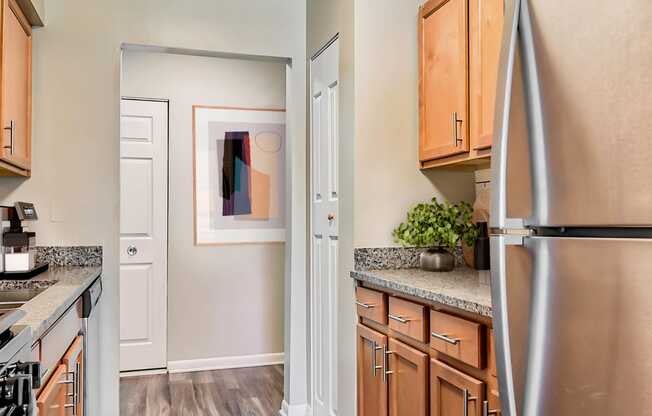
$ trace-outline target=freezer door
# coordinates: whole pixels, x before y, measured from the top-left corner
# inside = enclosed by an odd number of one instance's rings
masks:
[[[505,191],[503,212],[494,208],[495,214],[524,220],[526,226],[652,226],[652,194],[649,183],[652,172],[652,116],[652,75],[652,3],[648,0],[624,0],[620,2],[601,0],[521,0],[516,18],[518,27],[512,45],[514,61],[512,74],[507,74],[509,25],[505,31],[499,86],[494,138],[507,143],[497,143],[493,153],[494,165],[494,187],[497,198]],[[499,173],[506,177],[501,182]],[[510,183],[518,188],[509,189]],[[504,224],[494,223],[502,229]]]
[[[573,416],[652,415],[652,302],[649,297],[652,290],[652,240],[625,239],[523,238],[523,245],[512,245],[501,236],[492,240],[497,262],[493,264],[492,287],[494,298],[494,319],[502,397],[507,394],[504,414],[511,416]]]

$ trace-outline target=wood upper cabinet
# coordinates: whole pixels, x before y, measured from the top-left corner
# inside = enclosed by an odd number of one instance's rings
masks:
[[[45,387],[42,389],[40,394],[37,399],[37,405],[39,412],[39,416],[66,416],[66,396],[68,389],[67,368],[65,364],[60,364],[56,368]]]
[[[428,355],[395,339],[389,338],[388,366],[389,400],[389,416],[426,416],[428,412],[427,382],[428,372]]]
[[[72,378],[72,384],[68,384],[68,397],[72,399],[67,401],[75,408],[74,416],[83,416],[83,395],[84,391],[83,366],[83,336],[79,335],[75,339],[63,357],[62,362],[66,367],[66,371]]]
[[[485,399],[485,383],[450,366],[433,358],[430,362],[430,395],[431,411],[430,416],[459,416],[464,414],[465,402],[468,407],[468,416],[482,416],[482,405]]]
[[[494,111],[495,105],[497,80],[503,24],[504,7],[503,0],[470,0],[470,93],[470,132],[472,149],[477,150],[489,148],[492,144]]]
[[[419,158],[421,162],[464,153],[469,151],[468,86],[468,0],[428,0],[419,10],[419,29],[420,117]]]
[[[419,10],[419,65],[420,79],[419,90],[420,112],[419,159],[421,168],[426,168],[459,164],[486,165],[491,154],[493,123],[504,15],[503,0],[428,0]]]
[[[28,176],[31,168],[31,41],[31,26],[15,0],[1,0],[2,4],[2,36],[1,45],[2,59],[0,67],[1,74],[0,91],[0,125],[1,129],[0,150],[0,174],[20,175]]]
[[[384,349],[387,345],[387,336],[375,331],[358,323],[357,328],[357,378],[358,416],[387,416],[388,408],[388,396],[387,385],[383,380],[383,353]]]

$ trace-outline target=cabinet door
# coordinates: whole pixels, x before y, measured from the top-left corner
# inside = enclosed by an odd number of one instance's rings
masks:
[[[0,115],[2,130],[2,138],[0,142],[0,160],[24,170],[30,170],[30,140],[31,118],[31,29],[29,24],[15,0],[1,0],[3,4],[2,23],[2,73]]]
[[[502,0],[470,0],[470,122],[471,147],[476,150],[489,148],[492,143],[493,123],[497,78],[503,25],[504,4]]]
[[[390,338],[389,343],[388,361],[389,397],[390,416],[425,416],[427,412],[427,393],[428,355],[421,352],[397,340]]]
[[[62,416],[66,415],[66,400],[67,388],[69,384],[67,381],[67,369],[66,365],[62,364],[57,367],[46,385],[42,390],[37,399],[37,405],[39,413],[39,416]]]
[[[436,359],[432,359],[430,363],[430,395],[431,411],[430,416],[481,416],[482,412],[482,405],[485,398],[484,392],[486,387],[483,382],[472,377]],[[466,407],[467,413],[464,412]]]
[[[419,158],[421,162],[467,152],[469,151],[468,128],[469,124],[468,115],[468,0],[430,0],[421,7],[419,15],[420,121]]]
[[[83,336],[79,335],[75,339],[65,354],[62,359],[62,364],[66,365],[66,370],[71,377],[72,383],[68,385],[67,394],[71,400],[67,400],[76,408],[75,416],[83,416],[83,389],[84,385],[83,370]]]
[[[357,330],[357,380],[358,416],[387,416],[387,384],[383,380],[383,353],[384,349],[387,345],[387,337],[384,335],[362,325],[358,323]]]

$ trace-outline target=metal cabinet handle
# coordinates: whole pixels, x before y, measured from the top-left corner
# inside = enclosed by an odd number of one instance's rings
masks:
[[[460,343],[460,339],[454,339],[449,337],[445,334],[439,334],[435,332],[431,332],[431,336],[438,339],[453,345],[456,345]]]
[[[489,410],[489,405],[488,401],[485,400],[483,403],[482,416],[485,416],[496,415],[500,414],[500,410]]]
[[[403,318],[403,317],[391,314],[388,314],[388,318],[401,323],[404,324],[408,323],[411,320],[407,319]]]
[[[394,353],[394,352],[387,349],[387,345],[382,347],[383,353],[383,384],[387,384],[389,374],[393,374],[393,371],[389,370],[388,360],[388,356]]]
[[[471,401],[476,401],[478,397],[472,396],[470,396],[468,389],[463,389],[463,416],[468,416],[468,402]]]
[[[10,120],[10,124],[8,127],[4,127],[4,130],[9,130],[10,132],[10,145],[6,145],[2,147],[10,150],[10,154],[13,155],[14,153],[15,133],[16,128],[14,120]]]
[[[356,305],[361,307],[365,309],[370,309],[375,307],[375,305],[371,304],[364,303],[362,302],[356,301],[355,303]]]
[[[73,393],[66,393],[66,397],[72,398],[72,403],[64,404],[64,409],[72,409],[72,415],[76,416],[77,412],[78,397],[79,379],[79,364],[76,365],[76,371],[68,371],[67,374],[73,379],[68,379],[60,381],[59,384],[64,384],[68,385],[72,384],[72,389]]]
[[[127,253],[128,255],[133,257],[134,256],[138,253],[138,250],[136,246],[132,245],[129,245],[127,249]]]
[[[455,147],[459,146],[463,142],[463,138],[459,138],[458,135],[458,123],[462,124],[463,120],[458,119],[458,113],[453,111],[452,116],[452,130],[453,142]]]
[[[377,356],[376,358],[377,351],[382,349],[382,347],[378,347],[377,341],[373,341],[372,344],[372,377],[376,377],[377,373],[377,370],[382,369],[383,367],[377,365]]]

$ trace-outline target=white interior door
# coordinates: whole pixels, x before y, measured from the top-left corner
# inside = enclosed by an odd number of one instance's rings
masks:
[[[121,195],[120,210],[120,370],[125,371],[166,367],[167,283],[167,178],[168,106],[167,102],[122,99],[121,104],[120,170]]]
[[[312,180],[311,191],[312,210],[311,257],[312,272],[311,281],[311,312],[312,404],[313,416],[334,415],[337,411],[337,307],[338,204],[338,167],[339,129],[338,122],[339,96],[339,49],[337,40],[311,62],[311,147],[312,157],[311,176]]]

